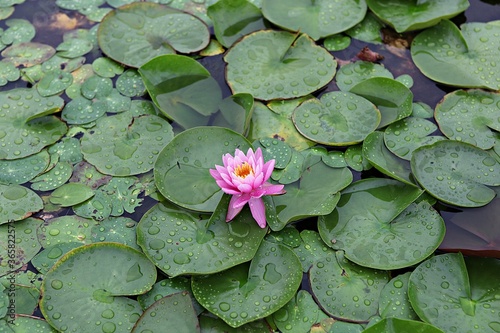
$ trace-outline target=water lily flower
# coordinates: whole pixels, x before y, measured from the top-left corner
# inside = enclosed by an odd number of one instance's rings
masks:
[[[216,165],[214,169],[210,169],[210,173],[223,192],[232,195],[226,217],[226,222],[231,221],[242,209],[248,202],[253,217],[261,228],[266,228],[266,221],[265,206],[261,196],[268,195],[276,195],[286,193],[283,189],[285,185],[276,185],[266,182],[270,177],[275,165],[274,158],[264,164],[261,148],[257,148],[255,152],[250,148],[245,155],[241,150],[236,149],[234,157],[230,154],[222,155],[223,166]]]

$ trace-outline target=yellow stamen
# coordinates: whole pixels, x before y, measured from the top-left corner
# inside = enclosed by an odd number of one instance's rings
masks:
[[[241,178],[245,178],[249,175],[252,174],[253,176],[254,172],[254,171],[250,164],[249,164],[246,162],[244,162],[235,169],[234,172],[235,175]]]

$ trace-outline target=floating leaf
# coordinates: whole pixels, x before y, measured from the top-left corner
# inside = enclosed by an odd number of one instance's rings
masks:
[[[345,146],[355,144],[363,141],[367,135],[375,130],[380,122],[381,117],[380,112],[376,109],[372,103],[365,99],[348,92],[330,92],[323,95],[320,100],[312,99],[304,102],[299,106],[295,110],[292,118],[296,127],[301,134],[313,141],[323,144],[335,146]]]
[[[35,255],[31,261],[31,263],[40,273],[45,274],[49,271],[52,266],[65,254],[71,250],[77,247],[82,246],[82,243],[78,242],[65,242],[63,243],[57,243],[46,247],[41,251]]]
[[[31,41],[34,37],[36,33],[35,28],[28,20],[22,19],[10,19],[5,21],[5,23],[9,28],[4,31],[0,36],[0,39],[2,43],[7,45],[12,44],[26,43]]]
[[[432,195],[440,200],[457,206],[468,207],[478,207],[488,204],[495,196],[495,192],[487,186],[500,186],[500,163],[493,158],[489,153],[469,144],[457,141],[443,140],[430,145],[421,147],[414,151],[411,162],[412,171],[418,182]]]
[[[112,78],[116,75],[122,74],[124,70],[123,66],[116,62],[111,59],[104,57],[97,58],[92,64],[92,67],[95,73],[102,77]]]
[[[372,12],[368,12],[362,21],[353,27],[345,31],[345,34],[349,35],[350,37],[361,41],[368,42],[375,44],[382,44],[381,31],[383,25],[375,16]]]
[[[57,164],[44,173],[43,173],[36,177],[31,180],[31,189],[38,191],[46,191],[53,190],[61,186],[69,180],[71,176],[73,170],[72,165],[68,162],[57,162]]]
[[[124,95],[129,97],[133,97],[142,96],[145,94],[146,90],[145,84],[137,70],[131,69],[127,69],[124,73],[120,75],[116,81],[116,87],[119,92]]]
[[[226,73],[227,81],[233,93],[247,92],[253,95],[256,99],[265,100],[292,98],[303,96],[318,90],[332,80],[336,70],[336,61],[326,50],[318,46],[306,34],[294,34],[289,32],[269,30],[263,30],[246,35],[229,50],[224,58],[227,63]]]
[[[99,225],[95,225],[92,227],[91,234],[93,242],[117,242],[131,247],[140,250],[140,248],[137,244],[136,239],[136,222],[130,218],[124,217],[110,217],[99,222]]]
[[[40,244],[45,248],[57,244],[72,242],[78,242],[81,244],[87,244],[92,243],[91,228],[99,222],[94,221],[94,220],[82,218],[74,215],[66,215],[53,218],[45,221],[43,225],[38,228],[37,233]]]
[[[40,95],[46,97],[58,94],[62,92],[72,84],[73,80],[73,76],[69,73],[68,73],[61,70],[57,71],[52,71],[44,75],[44,76],[39,82],[36,87]]]
[[[299,290],[299,292],[284,306],[273,314],[274,322],[280,330],[280,332],[286,333],[287,332],[307,332],[316,321],[320,311],[318,306],[310,294],[304,290]]]
[[[67,183],[58,188],[50,194],[49,201],[50,199],[51,203],[65,207],[72,206],[82,202],[88,199],[94,195],[94,191],[85,185],[78,183]]]
[[[50,158],[46,150],[42,150],[41,152],[33,155],[18,159],[12,160],[0,160],[0,183],[7,184],[21,184],[29,181],[45,170],[49,164]]]
[[[150,289],[156,280],[156,268],[142,253],[129,247],[115,243],[96,243],[77,248],[69,252],[58,261],[45,276],[42,285],[42,298],[40,302],[40,308],[44,316],[52,326],[58,330],[64,329],[69,331],[88,332],[102,331],[129,332],[139,317],[142,311],[137,301],[122,296],[141,294]],[[91,308],[90,312],[79,312],[80,307]],[[88,283],[91,275],[92,283]]]
[[[0,86],[5,86],[8,82],[12,82],[18,80],[20,76],[20,72],[14,64],[6,61],[1,61],[0,64]]]
[[[36,193],[25,187],[20,185],[4,185],[0,184],[0,224],[21,220],[25,219],[43,208],[43,204],[41,198]]]
[[[107,14],[99,26],[98,37],[99,46],[106,55],[116,61],[131,67],[139,67],[155,57],[166,54],[171,54],[176,52],[187,53],[196,52],[207,46],[210,38],[207,26],[199,19],[185,12],[155,3],[139,2],[120,7]]]
[[[340,51],[345,49],[348,48],[351,42],[351,39],[347,36],[342,35],[338,34],[339,35],[335,35],[325,38],[324,43],[325,48],[329,51]]]
[[[66,104],[63,109],[61,114],[61,118],[69,124],[74,125],[81,125],[90,123],[98,119],[104,115],[108,110],[108,104],[100,100],[92,101],[86,98],[82,97],[76,97]]]
[[[323,242],[320,236],[316,231],[308,230],[303,230],[300,234],[301,242],[299,246],[292,249],[299,258],[302,264],[303,272],[307,273],[315,261],[325,258],[326,256],[330,256],[335,255],[335,251],[334,251]]]
[[[244,135],[248,132],[254,104],[254,100],[252,95],[244,93],[239,93],[225,98],[219,105],[220,112],[215,115],[212,120],[211,125],[216,126],[225,127]]]
[[[406,273],[393,277],[383,288],[380,296],[379,305],[379,313],[382,318],[386,318],[393,317],[403,319],[419,320],[419,318],[411,306],[407,292],[409,279],[411,272],[406,272]]]
[[[336,77],[336,81],[337,85],[341,91],[349,91],[352,87],[365,80],[371,78],[376,77],[380,77],[393,78],[392,73],[383,66],[379,64],[374,63],[365,61],[358,61],[350,63],[341,66],[337,73]]]
[[[327,0],[317,0],[312,2],[307,0],[291,0],[286,2],[282,2],[270,0],[262,0],[262,10],[265,18],[284,29],[303,32],[309,35],[315,40],[347,30],[358,23],[364,18],[367,8],[365,0],[347,0],[337,1],[333,3]]]
[[[30,67],[43,62],[51,57],[56,53],[55,49],[51,46],[39,43],[29,42],[23,43],[15,44],[9,47],[2,51],[1,55],[4,57],[4,61],[7,61],[17,66],[23,65],[25,67]]]
[[[494,90],[500,89],[500,83],[497,79],[500,75],[500,68],[497,64],[497,46],[500,42],[500,25],[493,23],[466,23],[461,26],[461,32],[451,21],[443,20],[439,24],[420,33],[412,42],[411,53],[413,61],[423,74],[435,81],[453,86],[475,88],[486,88]]]
[[[156,115],[146,115],[135,118],[125,113],[99,119],[95,127],[85,133],[81,140],[82,150],[85,159],[103,173],[118,176],[126,176],[144,173],[152,169],[160,150],[172,139],[173,135],[171,124]]]
[[[365,333],[396,333],[405,332],[432,333],[444,333],[441,330],[433,326],[423,322],[414,320],[409,320],[394,318],[384,318],[379,322],[369,327],[362,332]]]
[[[434,2],[422,1],[418,1],[410,3],[404,0],[366,0],[370,9],[379,19],[393,27],[399,33],[403,32],[423,29],[435,25],[444,19],[451,18],[466,10],[470,5],[468,0],[450,1],[438,1]]]
[[[485,150],[491,148],[500,141],[500,120],[498,116],[500,109],[500,94],[481,90],[457,90],[457,91],[447,94],[440,103],[436,106],[435,118],[443,134],[452,140],[467,142],[480,148]]]
[[[251,263],[245,263],[216,274],[201,276],[193,276],[192,281],[193,293],[198,301],[209,311],[213,313],[233,327],[238,327],[244,324],[269,315],[284,306],[295,294],[300,284],[302,277],[300,262],[293,252],[284,245],[263,241]]]

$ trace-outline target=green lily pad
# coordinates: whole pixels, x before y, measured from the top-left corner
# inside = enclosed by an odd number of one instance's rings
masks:
[[[363,159],[366,160],[378,170],[384,174],[390,177],[410,185],[415,185],[411,172],[410,162],[400,158],[392,153],[386,146],[384,142],[384,134],[378,131],[376,131],[367,136],[362,146],[363,148]]]
[[[154,283],[157,275],[155,266],[140,252],[124,245],[104,242],[83,246],[70,251],[57,262],[45,276],[42,286],[42,298],[40,302],[40,308],[44,316],[51,325],[58,330],[85,332],[129,332],[143,311],[138,302],[123,296],[141,294],[150,289]],[[82,307],[91,308],[91,312],[83,312],[79,311]],[[93,283],[88,284],[90,275]],[[103,274],[103,272],[112,272],[112,274]]]
[[[52,155],[56,154],[59,158],[58,160],[62,162],[68,162],[72,164],[76,164],[82,161],[82,154],[80,148],[80,143],[79,139],[72,137],[65,137],[61,139],[61,140],[49,147],[48,151]]]
[[[100,173],[95,167],[88,163],[83,161],[74,166],[72,177],[70,178],[70,182],[86,184],[89,187],[94,190],[104,185],[109,183],[112,178],[111,176]]]
[[[123,95],[130,97],[136,97],[145,95],[146,89],[145,84],[137,70],[133,69],[128,69],[120,75],[116,81],[116,87],[119,92]]]
[[[365,61],[355,61],[341,66],[337,73],[336,77],[336,81],[337,85],[341,91],[349,91],[352,87],[365,80],[371,78],[376,77],[380,77],[393,78],[392,73],[383,66],[379,64],[374,63]]]
[[[273,314],[274,322],[280,330],[280,332],[286,333],[287,332],[307,332],[316,322],[320,311],[312,296],[305,290],[300,290],[288,303]]]
[[[232,95],[223,100],[219,105],[219,112],[212,117],[211,125],[228,128],[243,135],[248,132],[254,104],[254,100],[252,95],[244,93]]]
[[[143,173],[151,170],[161,149],[172,139],[173,133],[171,125],[163,119],[154,115],[147,115],[134,118],[128,113],[124,113],[99,119],[95,127],[85,133],[81,140],[82,151],[84,158],[101,172],[105,174],[120,176],[126,176]]]
[[[243,325],[236,328],[230,326],[222,320],[209,313],[202,313],[199,318],[200,325],[202,332],[213,333],[273,333],[274,331],[265,319],[256,320]]]
[[[207,14],[211,19],[213,23],[215,35],[217,39],[224,47],[228,48],[236,41],[245,35],[255,31],[264,29],[265,27],[263,17],[260,9],[253,4],[245,0],[224,0],[219,1],[207,8]]]
[[[406,273],[395,276],[384,287],[381,293],[379,303],[379,313],[382,318],[394,318],[416,320],[420,319],[413,309],[410,303],[407,290],[408,290],[408,283],[411,272],[406,272]]]
[[[353,322],[367,322],[373,315],[377,314],[379,298],[382,289],[389,280],[388,272],[376,270],[359,266],[345,259],[342,252],[338,251],[335,257],[329,256],[315,262],[309,272],[309,276],[311,288],[313,295],[323,310],[328,314],[336,318]]]
[[[362,266],[380,269],[395,269],[409,266],[419,262],[429,256],[437,248],[444,237],[444,222],[438,213],[434,211],[428,203],[424,201],[419,204],[411,204],[423,193],[419,188],[396,181],[387,179],[369,178],[354,183],[343,191],[339,202],[335,211],[328,215],[320,217],[318,221],[318,230],[324,242],[336,250],[343,250],[347,258]]]
[[[103,0],[85,0],[77,2],[75,2],[71,0],[56,0],[56,5],[61,8],[71,10],[79,10],[84,8],[85,7],[96,7],[101,5],[105,3],[107,1]]]
[[[451,18],[466,10],[470,5],[468,0],[435,1],[418,1],[409,3],[404,0],[367,0],[368,7],[378,18],[392,27],[399,33],[407,31],[419,30],[433,26],[440,22],[441,20]]]
[[[57,162],[57,164],[43,173],[39,175],[31,180],[31,189],[38,191],[48,191],[53,190],[61,186],[69,180],[71,176],[73,169],[72,165],[68,162]]]
[[[132,329],[131,333],[149,332],[153,332],[169,327],[175,327],[175,331],[181,333],[195,333],[200,332],[200,329],[197,316],[193,308],[193,304],[189,292],[183,291],[160,299],[148,308],[144,312]],[[161,316],[157,316],[158,312],[162,314]]]
[[[410,160],[414,150],[425,145],[429,145],[435,142],[446,139],[443,136],[429,135],[433,133],[437,130],[437,126],[432,122],[426,119],[414,117],[408,117],[390,125],[386,129],[384,133],[384,141],[386,146],[392,153],[401,158],[406,160]]]
[[[335,207],[339,199],[339,191],[349,185],[352,180],[352,173],[346,168],[339,169],[327,167],[324,163],[318,162],[305,170],[298,181],[285,185],[286,193],[282,195],[273,197],[279,225],[270,225],[273,230],[281,230],[286,224],[299,219],[312,216],[325,215],[331,213]],[[328,186],[323,185],[328,184]]]
[[[381,30],[384,25],[377,19],[373,13],[368,12],[362,21],[351,28],[345,31],[345,34],[349,35],[350,37],[358,40],[375,44],[382,44]]]
[[[81,244],[87,244],[92,243],[91,228],[99,223],[90,219],[81,218],[80,216],[69,215],[48,219],[43,225],[38,228],[37,233],[40,244],[45,248],[55,244],[59,244],[69,242],[78,242]]]
[[[465,260],[460,253],[439,255],[427,260],[419,265],[410,276],[408,291],[411,304],[421,319],[441,329],[445,332],[461,331],[468,332],[483,332],[494,333],[499,329],[498,315],[500,311],[500,300],[497,296],[500,286],[497,277],[500,273],[500,264],[498,260],[493,258],[469,258]]]
[[[362,149],[362,144],[355,145],[349,146],[346,150],[344,154],[345,161],[349,167],[356,171],[360,172],[371,169],[372,165],[370,163],[366,157],[365,159]],[[368,136],[368,138],[375,134],[372,134],[378,132],[374,132]]]
[[[81,94],[87,99],[91,100],[95,98],[99,99],[110,95],[113,89],[113,83],[111,79],[94,75],[89,77],[82,83],[81,88]]]
[[[45,170],[48,167],[50,159],[49,155],[46,150],[43,150],[36,154],[22,158],[13,160],[0,160],[0,183],[7,184],[21,184],[29,181]]]
[[[443,333],[443,331],[434,326],[424,323],[420,321],[410,320],[395,318],[384,318],[379,322],[362,331],[365,333],[399,333],[403,332],[424,333]]]
[[[328,155],[322,156],[322,161],[327,165],[334,168],[339,168],[346,167],[347,165],[344,152],[340,151],[335,151],[331,150],[326,154]]]
[[[339,35],[335,35],[325,38],[324,43],[324,47],[329,51],[340,51],[345,49],[348,48],[351,43],[351,38],[348,36],[337,34]]]
[[[12,82],[18,80],[20,76],[20,72],[18,68],[13,64],[9,62],[5,61],[1,61],[0,64],[0,86],[5,86],[8,82]]]
[[[112,89],[112,91],[107,95],[99,98],[99,101],[105,102],[107,106],[107,113],[118,113],[130,110],[131,100],[130,98],[119,93],[118,89]]]
[[[326,245],[321,238],[318,232],[311,230],[303,230],[300,234],[301,242],[299,246],[292,249],[299,258],[302,264],[303,273],[307,273],[315,261],[325,258],[326,256],[330,256],[335,255],[335,251]]]
[[[67,183],[58,188],[51,193],[49,199],[51,203],[65,207],[72,206],[82,202],[90,198],[94,195],[94,191],[85,185],[80,183]]]
[[[0,37],[1,42],[6,45],[23,43],[30,42],[34,37],[36,33],[35,28],[28,20],[22,19],[10,19],[5,21],[5,23],[9,28],[6,29]]]
[[[41,244],[37,240],[36,230],[43,221],[30,217],[18,222],[0,225],[0,232],[3,236],[0,242],[0,277],[18,269],[24,265],[28,264],[34,256],[38,253],[41,248]],[[3,203],[1,207],[5,207]]]
[[[76,97],[66,104],[63,109],[61,114],[61,118],[69,124],[74,125],[81,125],[90,123],[98,119],[104,115],[108,110],[108,105],[104,101],[98,100],[92,101],[86,98],[82,97]]]
[[[57,243],[44,248],[44,249],[35,255],[31,261],[31,263],[40,273],[45,274],[49,271],[54,264],[65,254],[74,248],[82,246],[82,243],[78,242],[66,242],[62,243]]]
[[[411,52],[413,61],[423,74],[435,81],[453,86],[473,88],[486,88],[494,90],[500,89],[500,83],[497,79],[500,75],[500,68],[497,64],[497,46],[500,42],[500,25],[494,22],[486,23],[466,23],[461,26],[462,31],[449,20],[444,20],[437,25],[424,31],[415,37],[412,43]]]
[[[249,34],[233,45],[224,58],[227,64],[226,71],[227,82],[234,94],[245,92],[252,94],[256,99],[265,100],[294,98],[306,95],[318,90],[332,80],[335,74],[337,64],[332,55],[323,48],[316,45],[312,39],[305,34],[295,34],[283,31],[265,30]]]
[[[266,161],[274,159],[275,161],[274,169],[284,169],[289,163],[291,159],[292,155],[292,150],[290,146],[286,142],[276,139],[266,138],[262,138],[257,142],[253,143],[255,149],[259,147],[262,149],[262,155]]]
[[[192,281],[193,293],[198,301],[208,310],[233,327],[238,327],[244,324],[269,315],[279,309],[292,299],[302,280],[302,274],[300,261],[290,249],[283,245],[263,241],[251,263],[244,263],[225,271],[216,274],[201,276],[193,276]]]
[[[11,331],[3,331],[4,327],[0,327],[2,331],[7,333],[10,332],[16,333],[19,332],[23,332],[46,333],[57,333],[57,331],[44,320],[37,317],[30,316],[26,315],[16,315],[15,324],[13,325],[9,323],[7,327],[10,327]]]
[[[433,196],[443,201],[457,206],[468,207],[477,207],[487,205],[495,196],[495,192],[487,186],[500,186],[500,163],[493,158],[489,153],[469,144],[457,141],[443,140],[430,145],[421,147],[414,151],[411,162],[412,171],[418,182]]]
[[[143,216],[137,228],[137,237],[138,243],[149,258],[163,271],[170,276],[175,276],[183,274],[209,274],[221,271],[247,261],[253,257],[267,229],[261,229],[255,222],[247,208],[229,223],[224,222],[229,202],[229,196],[224,196],[220,204],[211,219],[206,215],[202,215],[185,211],[168,203],[160,203],[156,205]],[[168,220],[174,222],[166,224],[162,221]]]
[[[63,38],[65,38],[63,42],[57,46],[56,50],[58,51],[58,56],[71,59],[80,57],[90,52],[94,47],[93,43],[90,40],[69,34],[65,34]]]
[[[30,216],[34,213],[42,209],[43,207],[42,199],[33,191],[23,186],[14,184],[10,185],[4,185],[0,184],[0,207],[2,208],[0,211],[0,224],[22,220]]]
[[[217,111],[222,98],[222,93],[218,84],[208,71],[199,63],[190,57],[178,55],[162,55],[146,63],[138,69],[143,79],[146,87],[153,101],[165,116],[175,121],[184,128],[189,128],[197,126],[207,125],[209,120],[209,116]]]
[[[381,128],[399,120],[407,117],[411,115],[412,109],[413,93],[402,83],[390,78],[384,77],[373,77],[368,79],[364,80],[350,88],[350,92],[361,96],[367,99],[377,106],[381,114],[381,120],[378,128]]]
[[[156,185],[160,193],[171,202],[188,209],[212,213],[219,202],[223,192],[210,174],[208,170],[222,164],[222,156],[227,153],[234,154],[236,148],[246,152],[251,145],[243,136],[226,128],[214,127],[199,127],[184,131],[176,136],[160,153],[155,165],[154,172]]]
[[[46,98],[39,95],[36,89],[18,88],[0,93],[0,103],[2,106],[0,110],[0,116],[2,119],[0,126],[0,159],[17,159],[37,153],[47,146],[55,142],[61,138],[67,130],[66,125],[56,117],[49,115],[61,110],[64,101],[59,97],[55,96]]]
[[[92,67],[95,73],[102,77],[112,78],[117,75],[124,73],[124,67],[120,64],[116,62],[111,59],[105,57],[96,58],[92,64]]]
[[[48,45],[39,43],[31,42],[26,42],[24,43],[15,44],[3,50],[1,54],[4,58],[3,60],[11,63],[17,66],[31,67],[37,64],[40,64],[54,55],[56,51],[53,47]]]
[[[367,6],[365,0],[345,0],[333,2],[326,0],[317,0],[312,2],[307,0],[291,0],[286,2],[282,2],[270,0],[262,0],[262,11],[266,19],[279,26],[288,30],[304,32],[310,36],[315,40],[344,31],[352,27],[361,21],[364,17],[367,10]]]
[[[330,92],[323,95],[320,100],[314,99],[303,102],[300,106],[295,109],[292,118],[296,127],[301,134],[313,141],[323,144],[335,146],[345,146],[355,144],[363,141],[369,133],[373,132],[379,124],[381,117],[380,113],[371,102],[354,94],[347,92]]]
[[[94,225],[91,230],[91,236],[94,242],[115,242],[123,244],[136,249],[141,250],[136,241],[136,222],[130,218],[126,217],[110,217],[99,222],[99,225]]]
[[[176,52],[187,53],[196,52],[207,46],[210,39],[208,28],[201,20],[185,12],[169,7],[158,4],[139,2],[119,7],[106,15],[99,26],[98,37],[99,46],[106,55],[116,61],[131,67],[139,67],[155,57],[166,54],[171,54]]]
[[[480,148],[486,150],[491,148],[500,141],[500,121],[498,117],[498,113],[500,109],[500,94],[497,93],[474,89],[465,91],[459,90],[446,95],[443,99],[436,107],[435,118],[442,132],[447,137],[452,140],[467,142]]]
[[[44,76],[39,82],[36,86],[38,93],[42,96],[46,97],[59,94],[71,85],[73,81],[73,77],[70,73],[60,70],[56,71],[52,71],[44,75]]]

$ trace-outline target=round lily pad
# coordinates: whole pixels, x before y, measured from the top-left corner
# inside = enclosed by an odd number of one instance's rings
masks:
[[[64,207],[72,206],[82,202],[90,198],[94,195],[94,191],[88,187],[84,184],[78,183],[67,183],[58,188],[51,193],[49,199],[51,203]]]
[[[149,258],[163,271],[170,276],[175,276],[183,274],[211,274],[234,266],[252,259],[267,229],[261,229],[255,222],[247,208],[228,224],[225,220],[230,197],[225,196],[211,219],[206,215],[202,215],[185,211],[167,203],[160,203],[156,205],[145,214],[139,223],[137,229],[137,242]]]
[[[302,264],[303,272],[306,274],[315,261],[322,259],[327,256],[335,255],[335,251],[326,245],[322,240],[318,232],[311,230],[303,230],[300,234],[301,241],[300,245],[292,249],[299,258]]]
[[[497,278],[500,274],[500,262],[494,258],[469,258],[465,260],[460,253],[450,253],[436,256],[427,260],[419,265],[410,276],[408,291],[410,302],[421,319],[441,329],[445,332],[485,332],[492,333],[497,332],[500,324],[498,320],[500,311],[500,300],[498,296],[500,288],[499,280]]]
[[[126,176],[143,173],[151,170],[161,149],[172,139],[173,133],[171,125],[163,119],[154,115],[147,115],[134,118],[129,114],[124,113],[99,119],[95,127],[85,133],[81,140],[82,152],[86,160],[97,168],[101,173],[119,176]]]
[[[23,186],[14,184],[10,185],[4,185],[0,184],[0,224],[21,220],[30,216],[43,208],[43,203],[41,198],[33,191]]]
[[[40,273],[45,274],[49,271],[52,266],[65,254],[71,250],[77,247],[82,246],[82,243],[78,242],[66,242],[64,243],[57,243],[44,248],[43,250],[36,254],[31,261],[31,263]]]
[[[81,125],[90,123],[98,119],[104,115],[108,110],[108,106],[106,102],[98,100],[92,101],[86,98],[82,97],[76,97],[66,104],[63,109],[61,115],[62,119],[66,121],[68,124],[75,125]]]
[[[23,43],[15,44],[3,50],[1,54],[4,58],[3,61],[7,61],[17,66],[23,65],[25,67],[30,67],[42,63],[50,58],[55,54],[56,50],[51,46],[44,44],[32,42],[27,42]]]
[[[500,89],[500,81],[496,79],[500,76],[500,66],[497,66],[498,45],[500,44],[500,26],[494,22],[486,23],[466,23],[461,26],[461,30],[450,21],[444,20],[437,25],[422,32],[414,38],[411,48],[411,53],[413,61],[423,74],[435,81],[454,86],[474,88],[486,88],[494,90]]]
[[[23,158],[12,160],[0,160],[0,183],[7,184],[21,184],[29,181],[45,170],[49,166],[50,158],[46,150],[42,150],[41,152]]]
[[[418,30],[433,26],[443,19],[451,18],[466,10],[470,5],[468,0],[429,1],[418,1],[410,3],[404,0],[366,0],[370,9],[379,19],[393,27],[399,33],[407,31]]]
[[[395,318],[385,318],[380,321],[364,330],[363,329],[363,333],[398,333],[402,332],[435,333],[443,333],[443,331],[436,327],[426,323],[420,321],[414,320],[410,320]]]
[[[69,242],[78,242],[81,244],[87,244],[92,243],[91,230],[93,226],[98,225],[96,221],[79,217],[74,215],[66,215],[53,218],[45,222],[37,231],[38,239],[44,248],[57,244]]]
[[[101,58],[97,58],[92,64],[92,67],[95,73],[102,77],[104,77],[113,78],[115,75],[123,73],[124,69],[122,65],[116,62],[109,58],[103,57],[99,57]]]
[[[467,143],[448,140],[443,140],[430,145],[421,147],[414,151],[411,162],[411,168],[416,179],[429,193],[440,200],[457,206],[468,207],[477,207],[487,205],[495,196],[495,192],[487,186],[500,186],[500,163],[493,158],[489,153]]]
[[[411,272],[406,272],[406,273],[395,276],[385,285],[381,293],[379,303],[379,313],[382,318],[396,317],[402,319],[418,320],[419,318],[411,306],[408,295],[408,284]]]
[[[223,59],[227,62],[226,75],[227,81],[233,93],[239,93],[246,92],[251,94],[257,99],[264,100],[296,98],[316,91],[324,86],[334,78],[337,64],[332,55],[323,48],[316,45],[312,39],[305,34],[295,34],[283,31],[263,30],[246,35],[229,50]]]
[[[69,180],[71,176],[73,170],[72,165],[68,162],[57,162],[56,165],[49,169],[45,172],[36,177],[31,180],[31,189],[38,191],[46,191],[53,190],[61,186]]]
[[[328,0],[317,0],[312,2],[308,0],[292,0],[286,1],[262,0],[262,11],[265,18],[284,29],[303,32],[309,35],[315,40],[344,31],[355,25],[363,19],[367,10],[366,1],[344,0],[332,2]]]
[[[7,45],[12,44],[17,44],[21,43],[30,42],[34,37],[36,33],[35,28],[32,23],[27,20],[23,19],[9,19],[4,22],[9,27],[0,35],[0,39],[2,43]]]
[[[115,242],[124,244],[140,251],[140,248],[136,241],[136,229],[137,223],[129,217],[110,217],[101,221],[100,221],[98,225],[94,225],[91,230],[91,236],[94,242]]]
[[[287,332],[295,332],[300,331],[307,332],[316,322],[320,311],[312,296],[305,290],[299,290],[299,292],[284,306],[273,314],[274,322],[280,330],[280,332],[286,333]]]
[[[490,92],[482,90],[474,89],[472,90],[458,90],[446,95],[443,99],[436,107],[435,118],[440,128],[444,135],[452,140],[467,142],[485,150],[491,148],[500,141],[500,120],[498,116],[500,109],[500,93]]]
[[[233,327],[238,327],[246,323],[265,317],[279,309],[292,299],[302,280],[302,272],[300,262],[294,253],[287,246],[263,241],[251,263],[245,263],[216,274],[201,276],[193,276],[192,281],[193,293],[198,301],[208,310]]]
[[[208,170],[222,164],[222,156],[227,153],[234,155],[236,148],[246,152],[252,145],[241,135],[228,129],[219,127],[198,127],[184,131],[176,136],[160,153],[155,165],[154,172],[156,185],[160,193],[166,198],[179,206],[193,210],[208,212],[214,211],[222,195],[222,191],[210,174]]]
[[[348,91],[355,85],[369,78],[376,77],[380,77],[393,78],[392,73],[383,66],[379,64],[374,63],[365,61],[355,61],[341,66],[337,73],[336,77],[336,81],[337,85],[341,91]]]
[[[40,308],[44,316],[53,327],[60,331],[97,332],[129,332],[142,313],[142,309],[137,301],[122,296],[141,294],[150,289],[154,283],[157,275],[155,266],[140,252],[124,245],[104,242],[83,246],[70,251],[59,260],[45,276],[41,288],[43,297],[40,302]],[[93,310],[84,312],[80,311],[81,307]],[[88,283],[90,275],[92,283]]]
[[[20,72],[18,68],[13,64],[9,62],[5,61],[1,61],[0,64],[0,86],[5,86],[8,82],[12,82],[18,80],[20,76]]]
[[[363,141],[367,135],[374,131],[380,123],[381,115],[377,108],[370,102],[364,98],[348,92],[330,92],[321,96],[321,100],[313,99],[306,101],[296,108],[292,118],[296,127],[301,134],[313,141],[323,144],[335,146],[345,146],[355,144]]]
[[[144,83],[140,75],[136,70],[132,69],[128,69],[120,75],[116,81],[116,87],[120,93],[126,96],[131,97],[141,96],[145,94],[146,90]]]
[[[309,276],[311,288],[313,295],[323,310],[329,315],[342,320],[346,320],[352,322],[366,322],[373,316],[377,314],[379,298],[382,289],[389,280],[388,272],[376,270],[359,266],[345,259],[342,252],[338,251],[335,257],[329,256],[315,262],[309,272]]]
[[[160,55],[176,53],[176,51],[183,53],[197,52],[207,46],[210,39],[208,28],[200,19],[185,12],[159,4],[144,2],[139,2],[122,6],[112,11],[106,15],[99,26],[98,35],[99,46],[106,55],[116,61],[131,67],[139,67],[155,57]]]
[[[63,101],[60,97],[54,96],[46,98],[39,95],[36,89],[18,88],[8,91],[0,92],[0,117],[2,120],[0,123],[0,159],[15,159],[31,155],[37,153],[47,146],[57,141],[66,133],[67,129],[66,125],[56,117],[49,115],[60,110],[63,105]]]
[[[44,75],[44,77],[37,83],[36,87],[40,95],[45,97],[49,96],[56,95],[62,92],[71,85],[73,81],[73,77],[70,73],[60,70],[58,71],[52,71]]]

